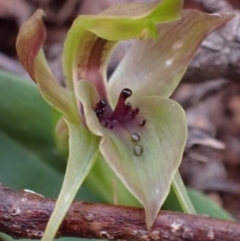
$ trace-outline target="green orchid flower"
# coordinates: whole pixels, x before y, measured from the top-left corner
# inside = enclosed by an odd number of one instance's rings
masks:
[[[95,16],[79,16],[74,22],[68,33],[63,50],[63,68],[66,81],[66,88],[61,86],[54,78],[47,64],[42,48],[46,35],[46,30],[42,19],[44,15],[43,10],[37,10],[29,20],[21,27],[17,40],[16,48],[20,61],[38,86],[41,93],[47,102],[63,114],[58,126],[64,128],[64,139],[69,135],[69,156],[63,185],[54,210],[48,224],[42,240],[52,240],[79,188],[96,161],[100,163],[106,162],[125,186],[142,205],[145,209],[147,228],[151,227],[161,207],[169,192],[172,181],[176,190],[181,180],[177,173],[182,157],[187,137],[187,126],[184,111],[177,103],[169,98],[181,79],[202,40],[211,32],[225,23],[232,17],[228,15],[209,15],[194,11],[185,11],[181,13],[182,0],[163,0],[147,4],[124,4],[112,7]],[[108,82],[106,76],[106,68],[111,53],[119,40],[138,39],[119,65]],[[67,136],[65,130],[65,123],[68,129]]]

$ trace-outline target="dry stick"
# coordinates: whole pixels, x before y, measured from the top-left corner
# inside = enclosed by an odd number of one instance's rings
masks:
[[[219,12],[235,14],[237,16],[223,27],[211,34],[202,44],[199,50],[190,65],[185,75],[183,80],[186,82],[201,82],[216,79],[222,79],[233,80],[239,81],[240,77],[240,22],[239,11],[232,8],[230,4],[223,0],[193,0],[206,9],[207,12]]]
[[[202,216],[189,215],[181,213],[163,211],[159,212],[158,216],[150,232],[146,231],[144,210],[140,208],[127,207],[92,203],[78,202],[74,202],[66,216],[57,234],[57,238],[62,236],[86,238],[133,240],[149,241],[153,240],[170,241],[207,241],[211,240],[220,241],[240,241],[240,224],[235,222],[219,220]],[[55,204],[54,200],[47,199],[37,194],[26,191],[15,191],[0,185],[0,232],[2,232],[16,238],[33,238],[40,239],[42,235]]]

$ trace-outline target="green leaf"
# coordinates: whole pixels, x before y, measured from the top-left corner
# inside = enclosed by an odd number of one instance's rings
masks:
[[[182,4],[182,0],[162,0],[147,4],[126,4],[118,5],[106,10],[98,15],[82,15],[77,18],[69,31],[64,45],[63,54],[63,64],[64,72],[67,86],[71,91],[80,79],[86,79],[92,82],[96,87],[101,98],[106,98],[106,66],[111,52],[117,41],[133,38],[146,38],[149,36],[156,39],[157,36],[156,23],[171,21],[179,19]]]
[[[109,83],[109,92],[113,104],[115,104],[120,90],[127,88],[131,89],[134,93],[135,97],[152,96],[157,96],[169,97],[173,92],[185,73],[186,69],[201,43],[207,35],[224,24],[232,18],[232,15],[226,14],[211,15],[192,10],[183,11],[181,20],[169,23],[161,24],[158,27],[159,39],[156,41],[150,39],[143,41],[138,40],[129,51],[128,51],[112,76]]]
[[[52,121],[52,108],[44,101],[39,92],[37,86],[33,83],[6,72],[0,71],[0,130],[2,132],[19,144],[30,153],[37,156],[49,165],[62,172],[64,171],[66,163],[59,153],[54,144],[53,135],[54,127]]]
[[[29,151],[14,140],[12,139],[1,131],[0,134],[0,161],[0,183],[1,183],[14,189],[29,189],[34,191],[47,197],[53,198],[57,196],[61,186],[62,174],[53,169],[48,165],[37,155]]]
[[[147,97],[133,101],[133,106],[140,107],[139,119],[147,119],[147,124],[143,127],[138,124],[134,125],[132,120],[129,124],[115,123],[113,130],[104,127],[99,122],[92,108],[99,101],[97,91],[90,82],[82,80],[78,85],[78,97],[83,105],[87,125],[92,132],[102,137],[100,144],[100,150],[105,160],[128,189],[140,203],[144,206],[146,213],[146,222],[149,229],[152,225],[158,212],[168,194],[174,176],[180,164],[187,136],[187,131],[185,115],[181,107],[174,101],[166,98],[156,97]],[[133,133],[138,133],[141,140],[137,143],[130,138]],[[134,150],[143,148],[143,152]]]
[[[234,220],[232,216],[226,211],[217,204],[207,197],[207,196],[200,192],[191,188],[187,188],[187,191],[190,198],[196,210],[197,214],[201,215],[204,214],[214,218],[229,220]],[[178,211],[182,211],[182,209],[177,198],[175,193],[174,192],[172,188],[171,190],[168,197],[167,197],[166,201],[163,206],[163,209],[167,210]]]
[[[210,216],[210,217],[228,220],[234,220],[234,218],[226,211],[217,204],[204,195],[200,192],[190,188],[189,187],[188,192],[189,196],[197,211],[197,214],[202,215],[202,214],[206,214]]]
[[[61,86],[54,78],[47,64],[42,48],[44,42],[46,37],[46,30],[42,19],[44,15],[43,11],[39,9],[34,13],[20,29],[16,42],[16,48],[19,59],[22,64],[29,74],[32,79],[37,83],[41,93],[47,102],[55,108],[62,112],[69,119],[76,119],[75,111],[77,113],[75,101],[73,92],[70,91]]]
[[[76,123],[68,122],[67,121],[69,130],[69,157],[66,171],[62,187],[54,209],[52,214],[50,218],[43,236],[42,241],[48,241],[53,239],[59,227],[71,204],[78,190],[86,177],[90,171],[95,161],[97,156],[98,146],[99,139],[81,125],[83,124],[79,122]]]

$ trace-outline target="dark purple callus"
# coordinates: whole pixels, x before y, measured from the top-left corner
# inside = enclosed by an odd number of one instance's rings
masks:
[[[106,120],[104,126],[107,127],[108,127],[109,123],[109,120]]]
[[[130,89],[125,88],[121,92],[119,96],[118,101],[115,108],[111,114],[111,109],[107,105],[106,101],[102,99],[96,105],[94,110],[98,118],[100,123],[106,128],[112,130],[117,127],[118,122],[119,123],[124,126],[130,124],[133,128],[134,130],[134,124],[143,127],[146,125],[146,119],[139,120],[139,116],[138,115],[140,111],[140,107],[133,108],[131,103],[129,102],[125,103],[126,100],[132,95],[132,91]],[[141,156],[144,150],[142,145],[140,145],[141,140],[140,133],[132,133],[131,136],[131,142],[133,145],[133,152],[135,156]]]
[[[95,109],[94,109],[96,114],[99,119],[100,123],[101,121],[101,119],[105,111],[106,101],[104,100],[99,101],[96,105]]]
[[[139,115],[138,114],[140,110],[138,106],[134,111],[135,111],[135,115]]]
[[[135,119],[136,113],[135,115],[135,110],[132,110],[131,115],[132,119]]]
[[[143,119],[141,124],[139,125],[143,127],[144,125],[145,127],[146,122],[146,121],[147,120]]]
[[[105,100],[101,100],[96,104],[95,111],[98,110],[99,110],[105,107],[106,105],[106,101]]]
[[[129,101],[126,105],[125,103],[124,114],[125,115],[126,115],[131,112],[132,106],[132,105]]]
[[[136,119],[135,118],[138,114],[140,110],[138,107],[135,109],[133,109],[131,114],[132,118],[132,119]]]
[[[125,124],[129,122],[129,121],[133,121],[139,113],[140,111],[140,107],[132,108],[132,104],[129,102],[125,103],[126,100],[132,95],[132,91],[130,89],[126,88],[121,91],[121,92],[119,96],[117,104],[115,108],[112,113],[110,115],[108,110],[105,114],[106,107],[109,111],[109,109],[107,106],[107,102],[103,99],[99,101],[96,105],[94,110],[98,118],[100,123],[105,127],[111,129],[113,129],[115,125],[119,122],[119,123],[123,123]],[[146,119],[142,120],[142,123],[138,123],[139,125],[143,127],[146,123]],[[108,117],[105,116],[108,115]]]
[[[114,111],[113,112],[112,116],[110,118],[111,120],[118,119],[119,119],[120,116],[124,115],[126,106],[125,103],[126,99],[130,97],[132,95],[132,91],[131,90],[126,88],[127,89],[123,89],[120,95],[116,106]]]
[[[111,121],[109,128],[112,129],[113,129],[114,125]]]

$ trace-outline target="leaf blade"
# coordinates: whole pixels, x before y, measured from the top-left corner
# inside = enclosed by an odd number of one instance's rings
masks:
[[[6,72],[0,71],[0,113],[3,118],[0,118],[0,130],[16,142],[18,143],[30,152],[36,154],[46,163],[59,171],[63,172],[65,166],[65,162],[54,145],[53,135],[52,137],[54,127],[51,119],[52,109],[44,100],[40,94],[36,85],[33,83],[12,74]]]

